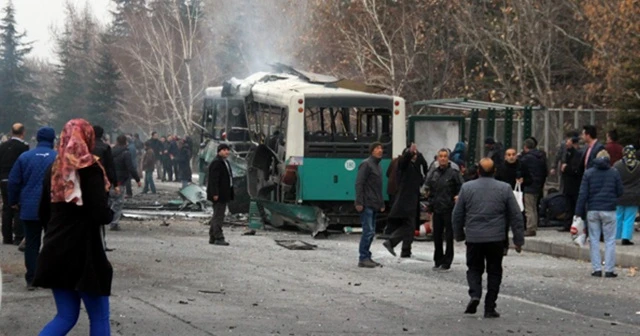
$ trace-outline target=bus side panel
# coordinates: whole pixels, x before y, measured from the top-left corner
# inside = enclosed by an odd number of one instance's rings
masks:
[[[355,184],[359,165],[364,159],[311,158],[305,158],[303,165],[298,167],[299,178],[301,197],[297,198],[305,201],[355,201]],[[383,192],[385,200],[389,200],[386,191],[387,182],[386,171],[391,161],[390,159],[383,159],[381,163],[383,179]]]

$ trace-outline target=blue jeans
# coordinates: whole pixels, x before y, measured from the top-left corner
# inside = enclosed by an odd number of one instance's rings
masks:
[[[371,259],[370,247],[374,238],[375,233],[376,221],[376,211],[378,210],[369,207],[365,207],[360,216],[360,218],[362,229],[362,233],[360,242],[359,247],[359,260],[362,261],[366,260]]]
[[[24,255],[26,271],[25,278],[28,286],[34,280],[36,266],[41,244],[41,237],[43,229],[40,221],[23,220],[26,246],[25,247]]]
[[[120,190],[120,191],[117,195],[114,189],[110,189],[110,200],[111,208],[113,212],[113,217],[112,221],[110,225],[112,227],[118,226],[120,218],[121,218],[124,201],[124,190]]]
[[[616,239],[623,239],[632,240],[636,215],[638,211],[638,206],[617,206],[617,224]]]
[[[66,335],[75,325],[78,319],[80,311],[80,301],[83,301],[90,320],[90,336],[106,336],[110,335],[109,307],[109,296],[98,296],[76,291],[63,289],[53,289],[53,293],[57,309],[57,313],[54,319],[46,325],[39,335],[42,336],[55,336]]]
[[[157,193],[156,192],[156,189],[155,184],[153,178],[153,170],[149,170],[151,171],[145,171],[143,193],[147,193],[150,189],[153,194]]]
[[[603,234],[605,246],[605,272],[613,272],[615,267],[616,257],[615,253],[616,243],[615,239],[616,227],[616,211],[588,211],[587,215],[587,219],[589,234],[591,260],[593,271],[602,271],[602,262],[600,248],[600,235]]]

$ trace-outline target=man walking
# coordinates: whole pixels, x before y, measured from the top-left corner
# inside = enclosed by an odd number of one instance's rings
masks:
[[[213,207],[214,213],[210,221],[209,244],[224,246],[230,245],[225,239],[222,228],[227,204],[234,199],[233,180],[233,173],[230,165],[227,159],[230,152],[230,147],[225,144],[220,144],[217,149],[217,155],[211,163],[209,167],[207,190],[207,198],[213,202]]]
[[[494,165],[491,159],[485,158],[480,161],[478,169],[480,178],[463,184],[453,211],[453,224],[457,241],[462,241],[466,239],[467,278],[471,300],[467,306],[464,314],[475,314],[482,295],[482,276],[486,268],[487,275],[487,293],[485,297],[484,318],[496,318],[501,315],[496,311],[496,303],[502,279],[503,244],[507,228],[511,227],[513,235],[513,241],[517,252],[521,253],[521,247],[524,243],[524,236],[523,219],[519,208],[510,186],[493,178],[494,172]]]
[[[113,189],[109,192],[112,199],[113,220],[110,224],[110,230],[117,231],[120,229],[119,225],[119,221],[122,215],[122,209],[124,201],[124,194],[121,189],[133,178],[137,183],[138,187],[142,186],[137,170],[133,164],[132,157],[127,147],[127,137],[123,135],[118,136],[116,145],[113,149],[113,156],[117,182],[116,186],[121,190]]]
[[[0,145],[0,190],[2,197],[2,232],[4,244],[19,244],[23,238],[23,229],[19,219],[18,212],[10,206],[8,198],[8,178],[13,165],[21,154],[29,150],[28,144],[24,141],[25,129],[22,124],[17,123],[12,126],[11,133],[11,138]]]
[[[463,183],[462,177],[460,172],[451,167],[449,160],[449,150],[442,148],[438,153],[438,167],[426,182],[427,187],[429,194],[428,198],[429,202],[430,212],[432,212],[433,238],[435,249],[434,253],[435,271],[444,271],[449,270],[454,257],[454,236],[452,228],[452,223],[451,212],[455,204],[455,200]],[[446,249],[443,254],[443,237],[446,237]]]
[[[605,277],[614,279],[618,275],[614,272],[616,257],[615,253],[616,243],[615,239],[616,231],[616,213],[617,199],[623,195],[623,187],[620,175],[616,168],[611,168],[608,153],[603,148],[592,162],[592,167],[585,172],[581,185],[575,213],[576,216],[584,217],[586,213],[589,236],[591,260],[593,271],[591,276],[602,277],[602,263],[599,237],[603,234],[605,246]]]
[[[31,284],[35,275],[35,271],[38,255],[40,250],[42,230],[46,223],[40,223],[39,212],[39,205],[41,198],[43,181],[46,171],[55,159],[57,154],[53,149],[53,144],[55,140],[55,131],[49,127],[43,127],[37,131],[37,144],[35,148],[21,154],[11,170],[8,181],[9,197],[9,205],[14,209],[19,209],[21,219],[24,224],[25,241],[26,241],[24,258],[25,258],[26,273],[25,277],[28,290],[34,290]]]
[[[531,184],[523,188],[526,220],[526,236],[536,236],[538,221],[538,203],[543,190],[546,178],[548,173],[547,168],[545,154],[537,149],[535,141],[531,139],[524,140],[524,153],[521,159],[522,164],[527,168],[531,176]]]
[[[144,146],[145,146],[145,152],[143,156],[142,167],[144,171],[144,187],[142,193],[145,194],[150,190],[152,194],[156,194],[156,190],[155,185],[153,178],[153,174],[155,167],[156,161],[155,157],[155,153],[152,147],[152,141],[147,141]]]
[[[383,147],[381,143],[375,142],[369,146],[370,157],[363,161],[359,166],[355,186],[355,195],[356,193],[355,205],[356,211],[360,213],[360,219],[362,227],[362,233],[359,248],[359,258],[358,267],[373,268],[381,265],[371,259],[370,247],[375,234],[376,220],[377,211],[384,212],[383,184],[382,171],[380,164],[383,154]]]
[[[417,146],[413,143],[410,148],[406,148],[398,162],[397,171],[398,187],[396,196],[389,215],[389,223],[391,227],[387,231],[390,236],[383,244],[392,255],[396,255],[394,249],[397,244],[402,242],[402,247],[401,258],[407,258],[411,257],[411,246],[413,239],[415,227],[416,213],[416,207],[418,203],[420,194],[420,187],[423,181],[418,156]]]

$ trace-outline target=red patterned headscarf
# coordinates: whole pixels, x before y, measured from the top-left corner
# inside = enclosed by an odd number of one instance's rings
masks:
[[[65,126],[60,136],[60,140],[57,157],[53,164],[52,170],[51,191],[51,202],[55,203],[59,202],[74,203],[78,205],[82,205],[82,195],[80,187],[80,181],[77,174],[77,170],[88,167],[97,162],[103,171],[105,184],[105,190],[109,191],[110,185],[104,173],[104,169],[99,162],[97,157],[91,154],[95,144],[95,137],[93,128],[85,119],[71,119]]]

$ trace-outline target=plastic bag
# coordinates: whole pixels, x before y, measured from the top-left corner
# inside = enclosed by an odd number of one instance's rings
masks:
[[[524,212],[523,193],[521,190],[521,185],[520,183],[516,183],[516,185],[513,191],[513,193],[520,208],[521,213],[523,210]]]
[[[583,220],[579,216],[574,216],[570,231],[573,242],[580,247],[584,247],[586,240],[587,235],[586,234],[585,224]]]

